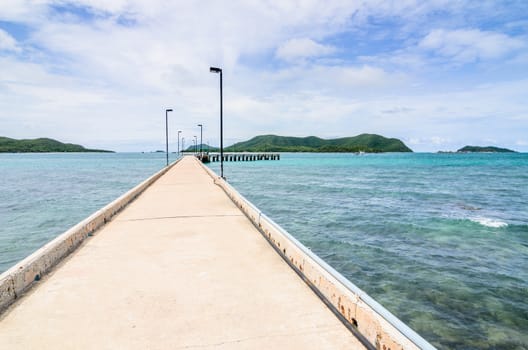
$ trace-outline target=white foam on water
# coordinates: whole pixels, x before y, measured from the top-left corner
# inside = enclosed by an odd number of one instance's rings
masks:
[[[499,220],[482,217],[478,217],[474,218],[470,218],[471,221],[475,222],[487,227],[498,228],[508,227],[507,226],[509,225],[507,223]]]

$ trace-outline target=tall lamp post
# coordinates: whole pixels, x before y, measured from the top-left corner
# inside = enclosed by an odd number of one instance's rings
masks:
[[[200,128],[200,156],[202,156],[203,139],[202,136],[203,138],[203,126],[202,124],[198,124],[198,125]]]
[[[172,112],[174,110],[170,109],[166,109],[166,164],[168,167],[169,161],[168,144],[168,112]]]
[[[180,135],[182,132],[180,129],[178,132],[178,156],[181,156],[180,149]]]
[[[220,159],[221,177],[224,178],[223,171],[223,90],[222,92],[223,87],[222,70],[221,68],[214,67],[210,67],[210,72],[213,73],[219,73],[220,75]]]

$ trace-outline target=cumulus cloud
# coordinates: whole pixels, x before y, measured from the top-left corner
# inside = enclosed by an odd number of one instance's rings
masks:
[[[268,72],[264,75],[262,84],[272,84],[270,91],[276,90],[305,91],[318,91],[337,96],[348,96],[352,95],[356,97],[364,96],[372,91],[381,91],[393,87],[398,84],[400,86],[407,84],[408,77],[401,73],[391,73],[377,67],[368,65],[357,66],[355,65],[336,65],[308,64],[301,66],[295,66],[286,68],[272,72]]]
[[[430,136],[432,137],[424,138],[410,138],[406,141],[411,145],[418,146],[426,145],[433,146],[435,147],[438,146],[446,145],[452,142],[451,138],[446,138],[438,136]]]
[[[0,30],[0,51],[4,50],[7,51],[11,51],[18,52],[21,50],[17,43],[17,41],[10,35],[5,31],[1,29]]]
[[[276,57],[282,60],[289,61],[293,61],[301,59],[324,56],[329,55],[336,52],[336,48],[332,46],[320,44],[316,42],[311,39],[307,38],[298,39],[296,38],[287,41],[279,46],[276,52]]]
[[[26,23],[36,23],[44,19],[47,6],[52,2],[49,0],[2,0],[2,5],[0,13],[0,21],[12,21]]]
[[[452,60],[457,63],[467,63],[479,60],[496,59],[507,55],[525,46],[525,44],[522,40],[500,33],[470,29],[451,30],[437,29],[432,31],[419,42],[419,47],[432,53]]]

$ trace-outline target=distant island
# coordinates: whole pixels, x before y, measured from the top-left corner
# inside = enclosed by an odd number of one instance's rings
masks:
[[[515,153],[515,151],[509,149],[490,146],[483,147],[477,146],[466,146],[457,150],[457,153]]]
[[[360,152],[371,153],[394,152],[413,152],[401,140],[393,138],[387,138],[379,135],[371,134],[362,134],[357,136],[334,139],[323,139],[315,136],[303,137],[292,137],[272,135],[265,135],[257,136],[247,141],[241,142],[235,144],[224,148],[225,152],[323,152],[333,153],[338,152],[347,153]],[[203,146],[203,150],[218,151],[218,148],[208,147]],[[194,151],[194,145],[185,150],[189,152]]]
[[[35,153],[58,152],[100,152],[113,153],[113,151],[94,149],[87,149],[80,145],[68,143],[63,143],[49,138],[23,139],[19,140],[5,137],[0,137],[0,153]]]

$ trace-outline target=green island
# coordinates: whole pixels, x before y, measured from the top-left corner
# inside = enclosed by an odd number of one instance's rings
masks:
[[[477,146],[466,146],[457,150],[457,153],[515,153],[515,151],[509,149],[490,146],[483,147]]]
[[[357,136],[334,139],[323,139],[315,136],[303,137],[294,137],[271,135],[260,135],[246,141],[237,143],[224,148],[224,152],[294,152],[349,153],[360,152],[371,153],[394,152],[414,152],[400,140],[395,138],[388,138],[374,134],[362,134]],[[218,148],[203,145],[204,150],[216,152]],[[194,145],[185,150],[189,152],[194,151]]]
[[[21,139],[19,140],[6,137],[0,137],[0,153],[36,153],[59,152],[98,152],[113,153],[113,151],[94,149],[87,149],[80,145],[68,143],[63,143],[53,139],[48,138],[26,139]]]

